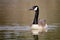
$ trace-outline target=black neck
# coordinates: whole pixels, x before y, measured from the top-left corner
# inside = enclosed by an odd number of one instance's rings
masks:
[[[33,24],[38,24],[38,20],[39,12],[39,8],[36,12],[35,10],[35,16],[33,22]]]

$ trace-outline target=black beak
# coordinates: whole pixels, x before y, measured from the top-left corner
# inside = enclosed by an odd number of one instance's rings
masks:
[[[32,10],[34,9],[30,9],[28,10]]]
[[[33,8],[32,8],[28,10],[33,10]]]

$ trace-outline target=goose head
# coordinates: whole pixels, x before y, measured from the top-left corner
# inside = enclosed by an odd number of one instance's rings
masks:
[[[29,10],[39,11],[39,7],[38,6],[34,6]]]

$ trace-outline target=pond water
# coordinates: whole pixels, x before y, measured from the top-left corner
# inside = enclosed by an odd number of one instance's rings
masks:
[[[30,27],[28,26],[0,26],[0,40],[34,40],[34,39],[30,30]],[[55,26],[53,25],[49,25],[48,30],[48,32],[41,34],[39,34],[39,40],[60,40],[60,25]]]

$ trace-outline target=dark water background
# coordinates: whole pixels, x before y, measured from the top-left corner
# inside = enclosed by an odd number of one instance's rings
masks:
[[[30,30],[30,27],[26,26],[10,26],[10,29],[9,26],[1,26],[0,29],[0,40],[34,40],[32,34]],[[57,26],[52,25],[48,25],[51,27],[48,28],[48,32],[41,34],[39,34],[39,40],[60,40],[60,25],[55,25]]]

